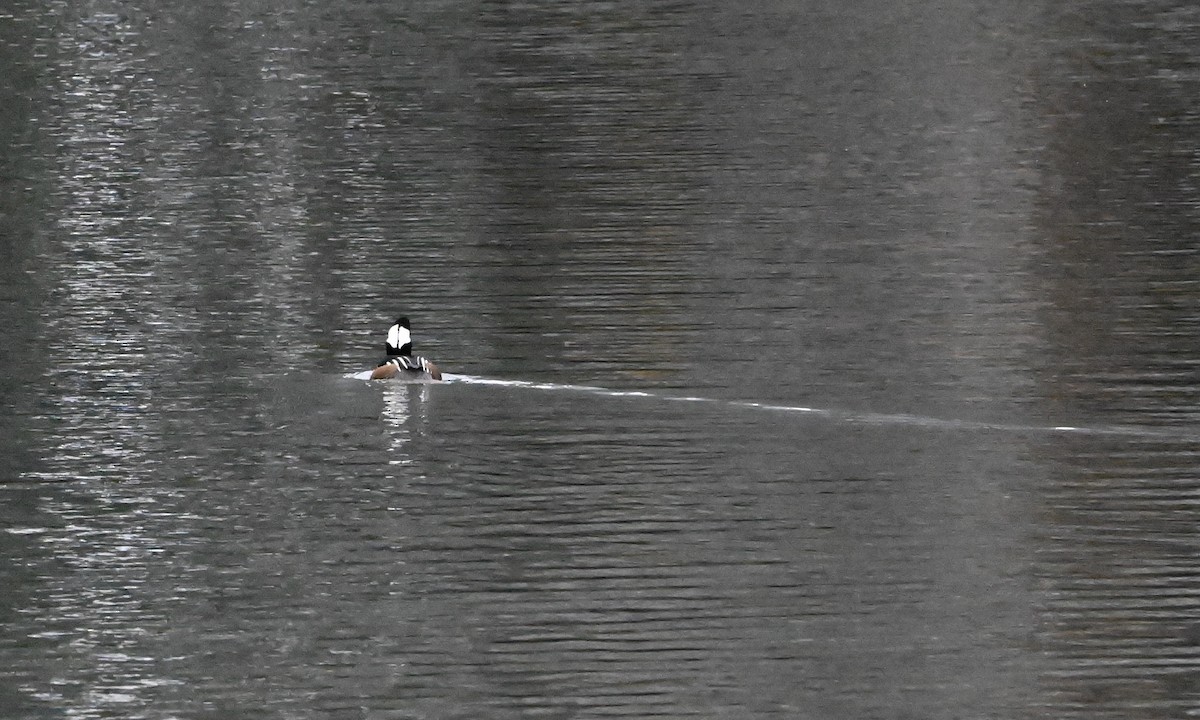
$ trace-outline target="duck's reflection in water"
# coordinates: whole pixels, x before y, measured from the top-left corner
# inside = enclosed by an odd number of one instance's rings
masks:
[[[389,464],[396,465],[411,465],[412,459],[406,449],[407,444],[416,435],[421,433],[426,421],[426,408],[429,400],[430,390],[427,384],[393,382],[383,391],[383,402],[382,419],[393,428],[389,445],[392,455]]]

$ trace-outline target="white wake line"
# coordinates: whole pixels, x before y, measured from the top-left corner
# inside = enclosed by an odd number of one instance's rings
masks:
[[[1099,426],[1095,427],[1060,425],[1029,425],[940,418],[920,415],[841,411],[830,409],[784,405],[751,401],[725,400],[694,396],[679,396],[632,390],[617,390],[596,386],[499,379],[445,373],[444,381],[554,391],[578,392],[610,397],[645,397],[667,402],[689,402],[829,418],[844,422],[869,425],[903,425],[946,430],[974,430],[1011,433],[1066,434],[1097,436],[1115,436],[1172,439],[1200,439],[1200,433],[1185,430],[1175,431],[1128,425]]]

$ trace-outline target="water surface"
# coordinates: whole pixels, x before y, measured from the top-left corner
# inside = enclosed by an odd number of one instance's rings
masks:
[[[1099,0],[1061,11],[1015,3],[724,3],[439,3],[171,2],[18,0],[0,14],[0,169],[0,553],[0,716],[40,718],[1178,718],[1200,709],[1196,510],[1197,155],[1197,12],[1182,4]],[[386,326],[400,313],[412,317],[417,350],[458,378],[439,385],[368,383],[348,377],[374,364]]]

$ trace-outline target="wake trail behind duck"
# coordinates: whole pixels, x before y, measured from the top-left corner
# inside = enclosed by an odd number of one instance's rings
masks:
[[[607,397],[642,397],[664,402],[697,403],[778,413],[830,418],[841,422],[864,425],[897,425],[946,430],[1003,432],[1007,433],[1112,436],[1171,439],[1200,439],[1200,432],[1187,429],[1176,430],[1129,425],[1084,426],[1062,425],[1039,425],[944,418],[903,413],[856,412],[806,406],[676,395],[634,390],[618,390],[596,386],[491,378],[446,373],[443,377],[446,382],[553,391],[583,393]]]

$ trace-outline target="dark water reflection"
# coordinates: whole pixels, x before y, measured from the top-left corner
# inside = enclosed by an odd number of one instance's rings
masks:
[[[1196,509],[1196,149],[1197,12],[1179,4],[1094,2],[1060,11],[1014,3],[821,5],[813,3],[419,3],[408,9],[366,2],[15,2],[0,12],[0,169],[0,361],[0,716],[17,718],[880,717],[1188,717],[1200,708]],[[437,386],[375,386],[345,377],[373,362],[382,329],[401,310],[415,318],[418,350],[466,379]]]

